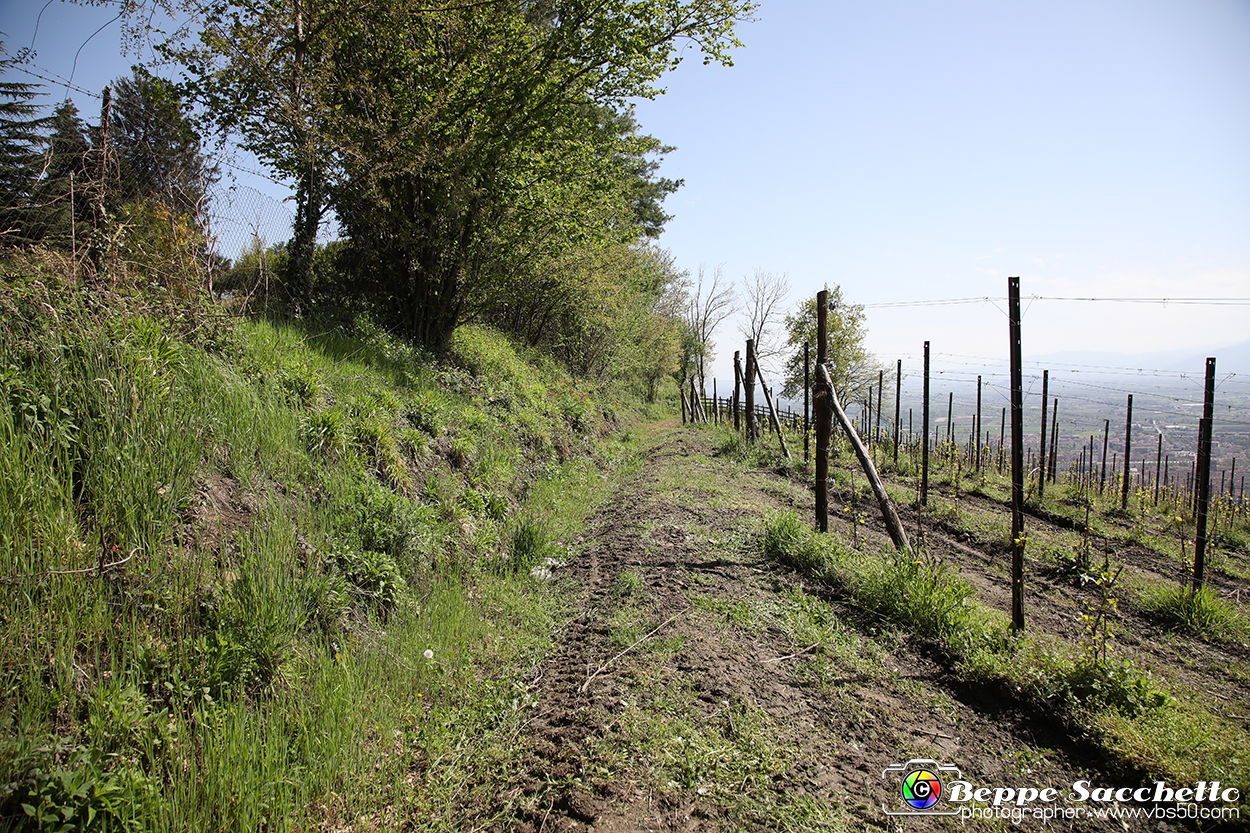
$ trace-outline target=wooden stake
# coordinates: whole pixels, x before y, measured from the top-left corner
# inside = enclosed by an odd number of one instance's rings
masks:
[[[894,428],[893,437],[894,444],[893,453],[893,458],[896,468],[898,460],[900,436],[901,394],[901,359],[897,360],[896,379],[896,394]]]
[[[754,340],[749,338],[746,342],[746,370],[745,381],[746,431],[748,443],[754,444],[759,439],[759,432],[755,407],[755,391],[756,359],[754,349]]]
[[[882,397],[883,385],[883,370],[879,370],[876,409],[876,419],[874,431],[874,435],[871,447],[875,448],[879,445],[881,436],[880,428],[881,424]]]
[[[841,405],[826,366],[822,364],[817,367],[822,381],[827,388],[830,404],[842,427],[846,430],[859,461],[874,491],[888,532],[897,550],[904,552],[908,550],[909,544],[905,532],[894,507],[877,472],[865,445],[851,428],[849,421]]]
[[[976,439],[974,452],[976,456],[975,465],[975,469],[978,473],[981,468],[981,459],[980,446],[982,426],[982,376],[978,374],[977,381],[977,398],[975,435]]]
[[[1109,419],[1105,419],[1104,434],[1104,440],[1102,452],[1100,476],[1100,487],[1099,485],[1100,496],[1103,492],[1105,487],[1107,472],[1106,464],[1107,456],[1109,433]]]
[[[809,444],[810,420],[810,389],[811,385],[810,362],[810,342],[804,342],[804,396],[803,431],[804,463],[810,461]]]
[[[733,399],[733,414],[735,431],[741,431],[741,423],[740,419],[741,413],[739,402],[741,383],[743,375],[739,351],[735,351],[734,356],[735,383]]]
[[[1193,588],[1196,592],[1204,584],[1205,552],[1207,540],[1207,519],[1209,507],[1211,451],[1214,401],[1216,359],[1210,356],[1206,361],[1206,373],[1204,395],[1203,418],[1200,424],[1196,490],[1198,507],[1197,512],[1195,550],[1193,576]]]
[[[930,371],[930,341],[924,341],[923,387],[922,432],[922,452],[920,506],[927,506],[929,466],[928,433],[929,427]]]
[[[1023,400],[1020,296],[1019,277],[1010,277],[1009,282],[1009,326],[1012,422],[1013,435],[1012,456],[1012,564],[1011,570],[1012,598],[1012,628],[1017,631],[1025,629],[1023,601],[1024,527],[1023,515],[1024,493],[1023,448]]]
[[[1038,456],[1039,477],[1038,486],[1038,501],[1040,505],[1044,493],[1044,486],[1046,481],[1047,461],[1046,446],[1047,438],[1048,388],[1048,370],[1043,371],[1040,441]]]
[[[817,527],[820,532],[828,532],[828,460],[831,429],[831,410],[828,391],[821,385],[813,393],[813,414],[815,421],[816,454],[815,469],[815,510]],[[823,367],[828,359],[827,336],[828,290],[821,290],[817,296],[818,338],[816,365]]]
[[[1130,463],[1132,420],[1132,403],[1133,397],[1130,393],[1127,400],[1126,421],[1125,454],[1125,466],[1122,484],[1122,498],[1121,507],[1122,511],[1127,511],[1127,507],[1130,482],[1130,473],[1131,467]]]

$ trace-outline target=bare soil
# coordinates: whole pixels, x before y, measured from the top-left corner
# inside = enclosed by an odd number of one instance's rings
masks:
[[[716,458],[710,435],[669,423],[646,428],[647,459],[597,515],[581,550],[552,588],[576,596],[575,615],[559,633],[555,649],[527,680],[538,704],[517,739],[522,772],[494,809],[507,808],[512,819],[494,829],[524,831],[672,831],[898,829],[926,826],[1011,830],[1008,821],[890,817],[883,809],[901,810],[899,773],[885,770],[918,759],[954,765],[978,784],[1067,787],[1079,779],[1127,786],[1141,781],[1017,692],[961,685],[930,646],[879,625],[828,590],[806,586],[801,576],[761,559],[754,535],[765,513],[791,507],[810,517],[812,496],[807,486],[772,472],[747,468]],[[1153,664],[1176,670],[1178,683],[1210,684],[1210,665],[1244,649],[1203,643],[1199,658],[1183,658],[1193,646],[1164,638],[1128,605],[1119,623]],[[959,540],[930,521],[929,545],[942,548],[976,587],[979,602],[1006,609],[1004,557],[994,546]],[[1074,613],[1090,591],[1065,579],[1041,577],[1030,597],[1062,600],[1036,607],[1030,626],[1074,634]],[[838,501],[834,534],[854,535],[867,549],[884,533]],[[1025,822],[1031,829],[1124,829],[1119,821]],[[1220,690],[1243,714],[1250,714],[1245,686],[1221,684]],[[1158,823],[1131,822],[1130,829],[1169,829]]]

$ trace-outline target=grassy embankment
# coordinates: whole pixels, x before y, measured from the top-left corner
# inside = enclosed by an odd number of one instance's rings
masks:
[[[481,790],[479,763],[509,755],[508,737],[528,695],[520,678],[546,650],[563,605],[530,571],[565,556],[587,515],[608,494],[610,470],[630,454],[606,395],[484,328],[462,327],[442,364],[360,321],[348,330],[230,319],[209,303],[174,299],[162,291],[88,291],[28,269],[8,272],[0,298],[0,700],[0,825],[48,829],[260,830],[342,826],[387,827],[406,817],[429,829],[456,828],[455,810]]]

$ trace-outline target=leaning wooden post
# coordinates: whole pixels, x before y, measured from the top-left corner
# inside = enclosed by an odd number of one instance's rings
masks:
[[[763,378],[757,363],[755,369],[761,385],[769,411],[772,423],[774,427],[784,454],[788,462],[793,459],[792,458],[783,434],[780,422],[769,390]]]
[[[828,481],[829,445],[831,430],[831,410],[828,390],[820,384],[814,392],[813,405],[813,415],[815,422],[815,510],[817,529],[822,532],[828,532]],[[828,290],[821,290],[817,296],[817,353],[816,362],[818,367],[824,366],[828,359],[827,334]]]
[[[745,394],[746,426],[746,435],[748,443],[754,443],[758,438],[759,433],[754,398],[755,389],[756,359],[754,349],[754,339],[747,339],[746,346]]]
[[[1216,359],[1211,357],[1206,360],[1203,418],[1200,424],[1196,487],[1197,497],[1197,508],[1193,587],[1196,592],[1204,584],[1205,552],[1207,540],[1207,519],[1209,506],[1212,433]]]
[[[681,402],[682,424],[685,425],[687,421],[687,403],[684,390],[684,386],[679,386],[679,393]]]
[[[922,438],[922,449],[920,506],[927,506],[928,481],[929,477],[929,457],[928,434],[930,419],[929,411],[930,397],[930,342],[925,340],[924,345],[923,380]]]
[[[810,460],[809,445],[810,419],[810,389],[811,385],[810,364],[810,342],[804,341],[804,400],[803,423],[803,438],[804,460],[805,464]]]
[[[867,448],[852,427],[841,405],[826,365],[818,364],[818,372],[828,391],[828,400],[839,422],[848,435],[852,446],[866,475],[869,480],[879,504],[887,530],[896,548],[901,551],[907,551],[909,547],[907,537],[896,511],[875,468]]]
[[[1024,528],[1023,515],[1024,493],[1023,441],[1023,400],[1020,299],[1019,277],[1009,277],[1009,321],[1012,433],[1013,438],[1011,470],[1012,480],[1012,562],[1011,575],[1012,597],[1012,626],[1015,631],[1023,630],[1025,626],[1023,601],[1024,589],[1023,584]]]
[[[1122,498],[1121,507],[1122,511],[1127,511],[1130,482],[1130,473],[1131,467],[1130,463],[1132,420],[1132,404],[1133,398],[1132,394],[1128,394],[1127,400],[1126,421],[1125,452],[1125,465],[1122,484]]]
[[[734,425],[735,431],[741,431],[741,412],[739,401],[742,377],[743,375],[739,350],[734,352],[734,362],[735,382],[733,400],[733,409]]]

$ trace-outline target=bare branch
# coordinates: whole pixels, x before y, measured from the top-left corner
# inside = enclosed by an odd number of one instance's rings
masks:
[[[756,267],[752,276],[743,282],[743,319],[740,325],[740,332],[744,339],[753,339],[757,362],[771,373],[775,370],[774,363],[785,351],[785,342],[779,332],[784,320],[786,300],[790,291],[787,273],[775,273]]]

